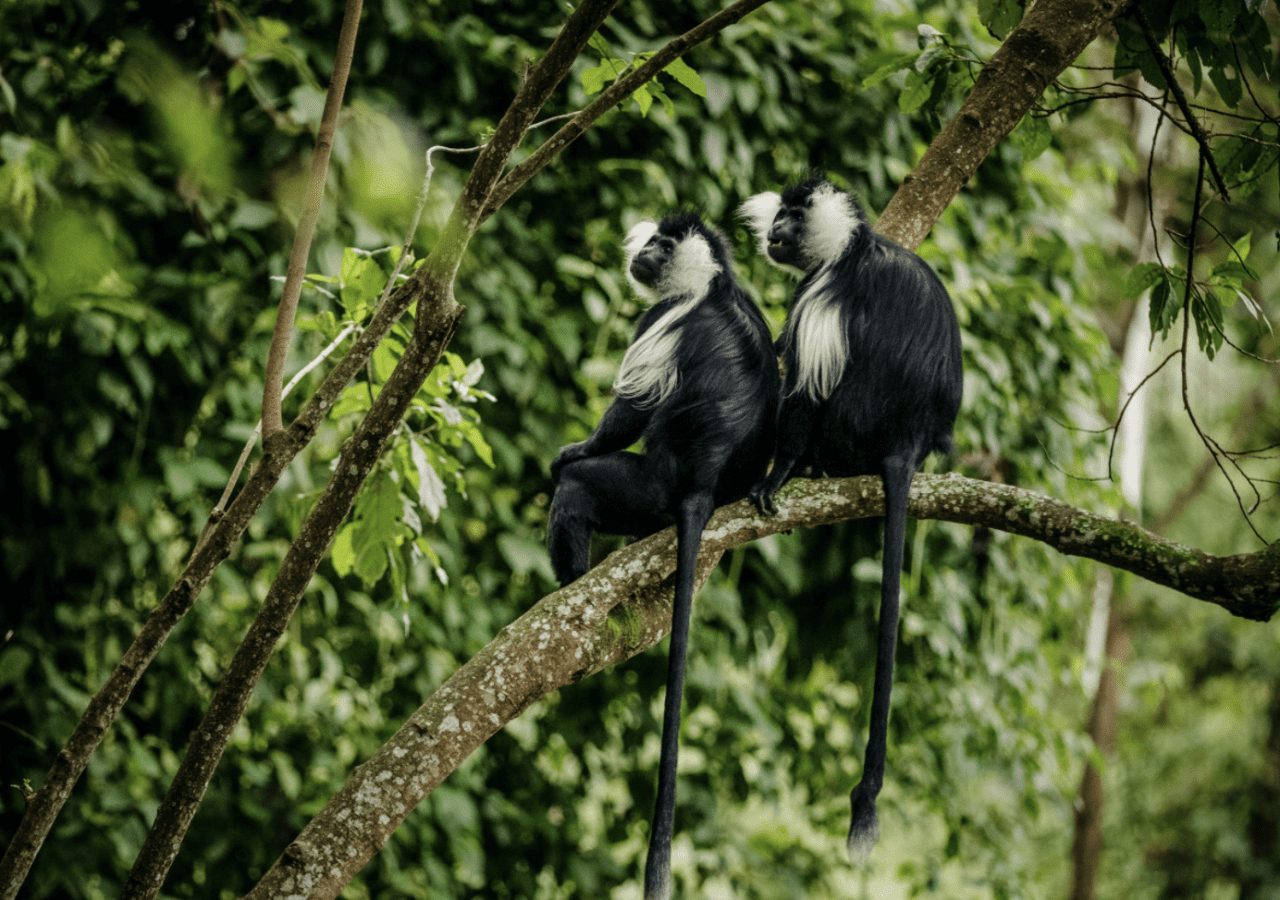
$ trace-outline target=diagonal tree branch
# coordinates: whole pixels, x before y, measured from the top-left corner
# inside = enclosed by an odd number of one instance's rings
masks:
[[[455,672],[372,757],[355,770],[345,786],[296,838],[248,896],[257,900],[297,895],[313,898],[333,897],[380,850],[400,822],[476,748],[542,696],[627,659],[657,643],[669,629],[675,542],[672,528],[616,551],[572,585],[546,596]],[[1133,524],[1086,512],[1028,490],[951,475],[914,477],[909,503],[911,516],[980,526],[1037,539],[1067,554],[1107,563],[1251,619],[1266,620],[1280,607],[1280,544],[1249,555],[1216,557],[1157,536]],[[779,495],[777,516],[762,517],[745,500],[717,510],[704,533],[700,569],[706,573],[726,550],[777,532],[883,515],[883,491],[878,477],[792,481]]]
[[[991,151],[1009,134],[1047,87],[1091,43],[1103,27],[1113,19],[1130,0],[1042,0],[1033,6],[981,71],[972,90],[956,115],[941,131],[885,209],[876,227],[906,247],[917,247],[955,195],[962,189]]]
[[[411,402],[452,337],[463,311],[453,297],[453,282],[462,257],[478,224],[483,205],[515,147],[591,36],[609,13],[617,0],[583,0],[566,21],[545,55],[529,70],[521,86],[474,165],[442,235],[414,279],[423,286],[412,339],[367,414],[344,445],[333,477],[293,541],[260,611],[241,644],[195,733],[123,889],[126,898],[153,898],[159,893],[234,729],[285,628],[360,489]]]
[[[260,899],[290,896],[333,897],[381,848],[405,816],[471,752],[508,721],[546,693],[639,652],[661,638],[670,620],[670,587],[661,582],[674,568],[670,529],[619,552],[565,590],[549,596],[510,626],[438,689],[383,748],[354,772],[344,787],[289,846],[249,896]],[[986,155],[1009,132],[1050,84],[1124,4],[1115,0],[1040,0],[996,54],[1000,65],[988,65],[956,120],[943,129],[878,221],[880,230],[907,246],[916,247]],[[974,524],[1038,536],[1040,505],[1053,504],[1062,514],[1056,518],[1076,524],[1073,508],[1002,486],[984,486],[984,490],[1014,490],[1013,499],[1031,498],[1027,531],[1018,531],[1017,508],[1002,518],[999,499],[976,498]],[[1119,545],[1134,527],[1082,513],[1092,530],[1056,536],[1055,547],[1087,556],[1098,533],[1119,534],[1107,547]],[[1179,554],[1195,552],[1153,538],[1130,563],[1157,572],[1179,564]],[[863,516],[879,515],[884,499],[875,479],[825,483],[838,492],[856,485]],[[729,546],[720,528],[742,503],[717,513],[704,537],[703,571]],[[524,167],[529,178],[539,170],[536,152],[494,189],[485,216],[504,202],[503,185]],[[913,515],[931,517],[918,492],[936,480],[919,476],[913,489]],[[1265,592],[1240,607],[1269,615],[1274,609]],[[1279,550],[1265,564],[1272,584],[1280,580]],[[798,486],[787,491],[788,503],[799,501],[809,489]],[[779,517],[758,527],[788,528]],[[738,543],[771,531],[745,531]],[[626,85],[611,105],[642,82]],[[804,525],[836,520],[818,515]],[[938,518],[947,505],[939,501]]]
[[[203,529],[197,550],[151,614],[91,701],[48,771],[42,788],[29,798],[26,812],[0,863],[0,900],[10,900],[15,897],[47,836],[97,747],[127,702],[139,680],[178,623],[182,620],[278,481],[285,468],[308,443],[349,381],[362,369],[391,328],[413,304],[420,304],[429,292],[426,266],[382,302],[346,355],[333,368],[293,422],[268,447],[226,512],[216,509]],[[701,41],[741,17],[718,18],[712,32],[695,29]],[[453,220],[440,244],[457,243],[459,230]],[[692,45],[692,41],[668,56],[666,47],[658,52],[668,61]],[[475,209],[475,196],[492,192],[492,183],[482,191],[473,188],[471,205]],[[486,181],[501,171],[487,164]],[[546,155],[543,166],[554,156]]]
[[[714,36],[764,4],[769,0],[738,0],[732,4],[671,41],[652,55],[645,63],[626,72],[541,145],[533,154],[512,169],[496,186],[481,217],[487,219],[562,151],[584,133],[600,117],[655,77],[672,62],[690,49]]]
[[[363,0],[347,0],[335,55],[333,70],[316,138],[302,209],[287,265],[286,275],[265,367],[261,420],[264,440],[269,441],[283,429],[281,406],[284,368],[310,249],[321,210],[338,117],[351,65]]]

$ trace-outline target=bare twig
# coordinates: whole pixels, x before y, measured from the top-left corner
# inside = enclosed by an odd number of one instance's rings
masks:
[[[216,524],[223,516],[245,465],[255,446],[261,433],[262,423],[261,418],[255,425],[251,434],[244,445],[221,496],[211,511],[202,534],[191,554],[192,559],[201,550],[204,542]],[[296,373],[284,387],[281,396],[286,398],[296,385],[335,351],[357,327],[354,323],[348,323],[318,354]]]
[[[1197,434],[1230,487],[1239,508],[1249,528],[1264,545],[1269,543],[1252,521],[1251,510],[1247,508],[1234,481],[1221,460],[1226,459],[1246,480],[1255,495],[1254,510],[1261,501],[1261,496],[1249,477],[1234,458],[1225,454],[1220,455],[1221,447],[1200,426],[1190,402],[1187,364],[1194,281],[1194,267],[1196,252],[1196,238],[1201,212],[1201,201],[1207,155],[1202,151],[1199,155],[1198,170],[1190,225],[1188,230],[1186,280],[1183,302],[1183,329],[1181,345],[1181,396],[1183,407]]]
[[[671,41],[657,51],[641,65],[623,74],[534,151],[530,156],[512,169],[496,186],[483,212],[483,218],[489,217],[557,155],[584,133],[598,118],[631,95],[638,88],[654,78],[671,63],[690,49],[710,38],[764,4],[768,0],[738,0]]]
[[[286,281],[280,300],[265,369],[261,420],[266,441],[270,441],[283,427],[281,404],[283,374],[308,257],[322,205],[337,121],[351,65],[363,0],[347,0],[334,61],[334,67],[316,139],[302,209],[287,265]]]
[[[1202,157],[1207,161],[1219,195],[1226,201],[1230,202],[1230,195],[1222,175],[1213,156],[1206,133],[1193,113],[1183,89],[1177,79],[1171,62],[1159,45],[1149,20],[1143,11],[1140,4],[1135,4],[1132,11],[1139,22],[1149,51],[1155,59],[1170,91],[1179,107],[1194,138],[1200,146]]]

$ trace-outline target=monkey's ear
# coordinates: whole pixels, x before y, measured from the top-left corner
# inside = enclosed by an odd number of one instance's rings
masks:
[[[768,258],[768,234],[773,221],[782,204],[782,197],[776,192],[769,191],[754,195],[741,204],[738,213],[756,238],[758,251]]]
[[[658,230],[658,224],[651,220],[643,220],[632,226],[622,242],[628,270],[633,259],[644,247]]]

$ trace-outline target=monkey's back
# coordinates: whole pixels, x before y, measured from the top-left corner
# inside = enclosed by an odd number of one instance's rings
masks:
[[[717,504],[740,498],[764,474],[772,449],[779,379],[767,324],[753,302],[731,278],[719,276],[708,293],[683,320],[674,361],[678,375],[676,390],[655,412],[644,434],[647,463],[683,490],[711,477]]]
[[[836,290],[844,289],[841,306],[848,344],[848,360],[844,374],[824,404],[818,427],[811,443],[816,463],[829,475],[877,474],[885,457],[898,455],[918,466],[930,452],[950,452],[954,421],[960,406],[963,382],[959,327],[948,293],[934,271],[917,255],[868,229],[846,257],[835,264],[832,280]],[[795,347],[788,346],[788,371],[795,372]]]

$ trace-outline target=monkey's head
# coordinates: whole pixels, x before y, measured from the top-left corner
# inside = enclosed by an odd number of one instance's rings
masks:
[[[865,217],[859,204],[850,194],[836,187],[823,177],[815,176],[788,187],[781,193],[767,192],[755,195],[742,204],[739,213],[755,236],[759,251],[772,262],[782,267],[792,267],[806,272],[836,261],[844,254],[856,230],[865,225]]]
[[[657,223],[647,219],[631,228],[624,242],[628,278],[640,294],[653,298],[705,295],[717,275],[728,270],[728,250],[723,237],[715,230],[706,225],[695,213],[681,213],[668,216]]]

